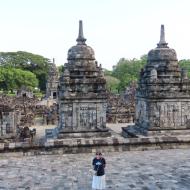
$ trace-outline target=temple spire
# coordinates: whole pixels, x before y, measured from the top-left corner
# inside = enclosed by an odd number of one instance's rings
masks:
[[[157,45],[158,48],[168,48],[167,44],[169,43],[166,43],[165,38],[165,34],[164,25],[161,25],[160,36],[160,40],[158,44]]]
[[[78,37],[76,41],[77,41],[77,44],[85,44],[86,39],[84,38],[83,33],[83,24],[81,19],[79,22],[79,32]]]

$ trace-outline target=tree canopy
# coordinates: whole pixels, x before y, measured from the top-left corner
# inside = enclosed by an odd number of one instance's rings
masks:
[[[132,82],[137,81],[139,77],[139,75],[141,68],[143,68],[147,61],[147,55],[143,55],[140,59],[133,59],[131,60],[123,58],[120,59],[116,66],[114,66],[113,71],[109,71],[107,70],[104,72],[105,76],[111,76],[119,80],[114,85],[114,87],[112,91],[116,89],[120,90],[124,90],[126,86],[127,86]],[[111,83],[109,78],[107,79],[108,83]],[[112,84],[108,84],[109,87]]]
[[[182,59],[184,60],[180,60],[179,63],[180,67],[186,69],[188,73],[188,77],[190,78],[190,59]]]
[[[9,67],[20,69],[27,71],[29,71],[36,75],[37,80],[38,78],[39,84],[39,88],[43,91],[45,91],[46,85],[47,74],[48,74],[50,60],[49,59],[42,56],[22,51],[17,51],[19,52],[0,52],[0,66],[4,67]]]
[[[107,84],[107,88],[112,91],[115,91],[115,89],[122,90],[124,90],[126,86],[128,86],[131,82],[138,81],[141,68],[143,68],[147,62],[147,55],[143,55],[140,59],[136,59],[128,60],[130,59],[121,58],[118,63],[114,66],[112,71],[104,70],[104,73],[106,77]],[[181,68],[183,68],[187,70],[189,78],[190,78],[190,59],[183,59],[178,62]],[[118,80],[116,83],[116,79],[118,79]],[[113,77],[115,78],[110,78]]]
[[[118,86],[120,82],[120,80],[112,76],[107,75],[106,77],[105,75],[106,83],[106,89],[112,92],[118,92]]]
[[[30,88],[31,89],[32,89],[38,86],[38,81],[36,77],[36,75],[29,71],[24,71],[20,69],[12,68],[8,67],[4,67],[0,66],[0,89],[7,91],[11,90],[12,92],[14,89],[18,89],[22,86],[25,86]]]

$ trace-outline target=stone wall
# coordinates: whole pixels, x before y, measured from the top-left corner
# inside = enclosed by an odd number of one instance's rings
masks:
[[[178,138],[174,137],[159,137],[153,138],[155,137],[149,138],[130,138],[124,139],[120,138],[94,139],[95,138],[87,139],[72,139],[56,140],[52,139],[46,142],[40,142],[33,144],[26,142],[2,143],[0,143],[0,153],[9,153],[9,155],[40,155],[61,154],[90,153],[94,153],[98,151],[106,152],[123,151],[134,151],[132,150],[139,151],[149,150],[164,149],[174,149],[178,148],[185,149],[190,147],[190,141],[189,137],[179,137]]]

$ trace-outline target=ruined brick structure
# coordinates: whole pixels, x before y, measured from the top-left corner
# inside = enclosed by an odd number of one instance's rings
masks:
[[[109,123],[131,123],[134,121],[135,109],[134,94],[130,94],[131,92],[127,92],[129,91],[131,91],[131,88],[130,90],[128,89],[128,91],[127,90],[121,94],[108,93],[108,100],[107,113],[106,115],[108,124]],[[128,96],[132,95],[131,96],[131,97]]]
[[[127,129],[125,128],[123,129],[125,134],[135,135],[136,134],[142,134],[146,135],[151,134],[168,134],[172,135],[179,134],[186,134],[190,125],[190,81],[185,70],[180,68],[178,62],[176,53],[174,49],[169,48],[165,40],[164,26],[162,24],[161,29],[160,41],[157,45],[157,48],[150,51],[149,50],[147,63],[145,67],[141,72],[137,90],[136,93],[136,119],[135,126],[131,127]]]
[[[5,140],[9,139],[9,141],[14,140],[12,141],[19,140],[17,137],[19,137],[21,132],[23,128],[27,127],[31,127],[34,123],[34,119],[36,115],[37,111],[36,104],[39,100],[35,98],[30,98],[26,95],[22,96],[20,94],[19,98],[18,96],[13,97],[7,96],[3,94],[0,94],[0,140],[4,139]]]
[[[33,98],[33,96],[34,96],[32,91],[28,88],[25,86],[21,86],[21,88],[17,91],[16,95],[18,96],[16,97],[24,97]]]
[[[1,104],[0,107],[0,139],[7,139],[16,137],[16,125],[17,119],[16,114],[13,108],[9,107],[11,106]]]
[[[60,79],[59,94],[59,125],[58,129],[59,133],[58,137],[62,138],[68,136],[82,136],[82,137],[107,135],[106,120],[106,110],[107,106],[106,99],[107,101],[106,93],[105,82],[102,69],[100,64],[99,67],[95,59],[94,50],[89,46],[87,46],[85,42],[86,40],[83,35],[83,31],[82,20],[79,23],[79,34],[77,40],[77,45],[71,47],[68,51],[68,62],[64,66],[64,70],[63,74]]]

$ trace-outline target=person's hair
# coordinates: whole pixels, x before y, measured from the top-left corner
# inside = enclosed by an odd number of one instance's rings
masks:
[[[102,155],[102,153],[100,152],[96,152],[96,155]]]

